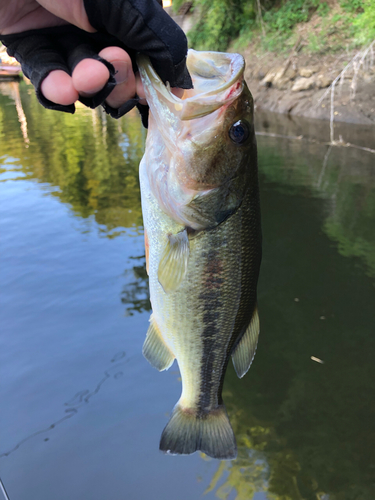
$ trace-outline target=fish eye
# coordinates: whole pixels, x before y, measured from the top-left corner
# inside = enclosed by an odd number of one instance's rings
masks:
[[[248,139],[249,135],[249,130],[248,126],[245,121],[239,120],[232,125],[229,130],[229,136],[232,141],[237,144],[243,144]]]

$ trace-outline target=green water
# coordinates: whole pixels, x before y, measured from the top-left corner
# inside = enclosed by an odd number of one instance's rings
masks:
[[[362,149],[327,146],[328,125],[257,113],[258,138],[264,253],[259,288],[261,335],[253,366],[244,379],[239,380],[230,366],[225,380],[224,398],[240,452],[235,462],[215,461],[198,454],[186,457],[165,456],[158,451],[159,436],[180,393],[181,384],[176,364],[166,373],[158,373],[141,356],[150,310],[144,255],[138,172],[145,136],[136,112],[117,122],[96,111],[81,109],[73,116],[44,110],[35,100],[31,87],[0,84],[0,396],[0,476],[11,500],[114,499],[192,500],[197,498],[239,500],[371,500],[375,498],[375,155]],[[355,145],[373,147],[374,129],[343,127],[336,132]],[[307,136],[312,140],[273,137],[268,134]]]

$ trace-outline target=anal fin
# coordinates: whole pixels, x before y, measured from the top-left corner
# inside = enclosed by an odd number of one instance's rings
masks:
[[[232,359],[235,370],[239,378],[241,378],[246,374],[250,367],[254,357],[256,350],[259,335],[260,327],[258,312],[257,306],[256,306],[250,323],[232,354]]]
[[[168,235],[168,240],[160,261],[158,269],[158,279],[165,292],[167,293],[176,289],[184,278],[186,273],[190,250],[190,248],[187,230],[185,230],[175,235],[172,234]]]
[[[144,356],[151,365],[160,371],[167,370],[173,363],[175,357],[170,350],[166,345],[162,337],[154,319],[152,315],[150,319],[150,324],[143,347],[142,352]]]

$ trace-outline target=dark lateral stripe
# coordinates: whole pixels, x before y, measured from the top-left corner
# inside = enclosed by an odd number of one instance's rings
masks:
[[[215,388],[218,384],[222,372],[221,367],[217,366],[218,356],[216,355],[222,351],[226,351],[224,347],[220,345],[220,331],[219,324],[220,312],[223,306],[221,298],[221,289],[223,282],[223,267],[217,249],[212,249],[207,252],[205,257],[206,263],[203,279],[204,287],[204,291],[200,294],[199,299],[204,307],[204,313],[203,317],[204,329],[202,333],[203,346],[200,395],[198,406],[199,413],[204,414],[211,408],[213,400],[217,396]]]
[[[239,236],[241,239],[241,275],[239,307],[236,316],[232,334],[227,346],[227,355],[222,368],[223,375],[218,390],[218,395],[222,393],[225,372],[233,350],[237,346],[250,322],[257,302],[257,284],[262,251],[261,246],[261,232],[260,217],[259,194],[257,179],[254,177],[252,186],[247,193],[241,206],[241,220],[242,222]]]

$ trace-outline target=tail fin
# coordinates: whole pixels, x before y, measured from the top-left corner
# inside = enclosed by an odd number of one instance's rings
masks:
[[[160,442],[160,450],[173,454],[190,454],[199,450],[211,457],[219,459],[234,459],[237,455],[237,449],[235,437],[224,405],[220,405],[209,413],[199,416],[192,410],[182,409],[178,403],[174,409],[170,420],[163,431]]]

